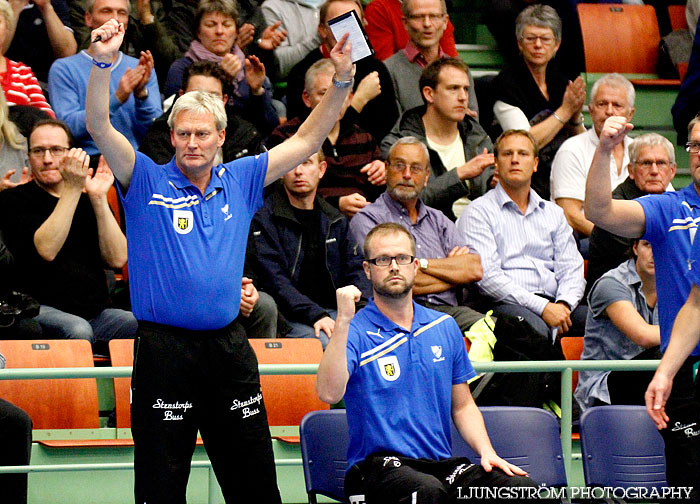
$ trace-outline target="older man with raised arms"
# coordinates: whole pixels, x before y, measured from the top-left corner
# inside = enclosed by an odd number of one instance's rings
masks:
[[[157,165],[140,153],[109,123],[109,67],[122,41],[125,27],[112,19],[92,33],[94,61],[87,97],[87,126],[97,145],[106,157],[117,178],[127,220],[132,306],[139,322],[132,382],[132,428],[135,444],[136,503],[184,503],[190,462],[198,429],[201,434],[227,502],[280,502],[271,443],[255,357],[243,332],[233,322],[238,313],[244,255],[250,221],[261,204],[264,187],[317,152],[335,121],[352,84],[354,70],[346,35],[330,53],[336,71],[331,88],[293,138],[259,156],[243,158],[213,167],[214,158],[225,137],[225,114],[221,100],[202,92],[188,93],[175,102],[169,121],[176,156],[167,165]]]

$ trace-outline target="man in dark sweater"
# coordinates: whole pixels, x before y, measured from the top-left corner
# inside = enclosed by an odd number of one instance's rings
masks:
[[[104,267],[121,268],[127,261],[126,239],[109,208],[106,195],[114,180],[111,170],[102,162],[94,173],[88,167],[89,157],[81,149],[71,149],[70,131],[64,123],[51,119],[36,123],[29,138],[29,158],[34,181],[0,193],[0,226],[7,246],[14,256],[18,270],[17,290],[35,297],[42,307],[36,319],[42,326],[45,337],[84,339],[93,342],[132,337],[138,327],[132,312],[111,308]]]
[[[264,206],[256,214],[251,225],[262,286],[274,297],[280,312],[292,328],[287,337],[319,338],[325,349],[332,335],[336,310],[334,293],[337,288],[351,284],[357,285],[367,296],[370,292],[369,283],[362,269],[362,255],[349,232],[347,220],[341,213],[316,195],[319,182],[326,170],[326,164],[320,151],[284,176],[282,182],[266,200]]]

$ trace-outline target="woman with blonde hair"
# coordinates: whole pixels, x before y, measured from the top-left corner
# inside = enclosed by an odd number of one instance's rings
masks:
[[[28,168],[27,141],[18,128],[9,118],[9,109],[4,92],[0,92],[0,191],[13,187],[26,182],[30,180]]]

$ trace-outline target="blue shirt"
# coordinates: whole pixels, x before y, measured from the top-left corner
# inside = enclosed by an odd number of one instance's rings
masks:
[[[210,181],[203,196],[178,168],[174,158],[168,164],[159,165],[137,151],[135,165],[128,192],[122,197],[126,218],[131,301],[133,313],[139,319],[195,330],[209,330],[223,328],[236,317],[239,310],[242,274],[249,227],[252,217],[263,202],[262,197],[268,158],[266,153],[253,157],[247,157],[214,167]]]
[[[634,200],[641,204],[645,214],[646,228],[642,239],[650,241],[655,259],[656,282],[661,340],[661,350],[665,351],[669,341],[672,327],[678,312],[688,297],[692,281],[685,275],[689,268],[689,261],[692,243],[700,221],[700,198],[692,183],[678,192],[669,192],[658,195],[648,195]],[[700,355],[700,344],[693,350],[692,355]]]
[[[78,145],[91,155],[99,153],[96,144],[87,130],[86,121],[86,100],[89,77],[93,67],[92,58],[85,50],[74,55],[56,60],[50,68],[48,79],[49,96],[57,118],[67,123]],[[110,91],[109,110],[110,120],[115,129],[124,135],[136,151],[141,141],[155,119],[162,115],[161,98],[155,71],[153,71],[146,86],[149,95],[143,100],[137,99],[131,93],[125,102],[121,103],[115,94],[121,79],[127,70],[138,66],[139,60],[119,52],[116,60],[106,71],[110,72]]]
[[[440,460],[451,457],[451,394],[453,385],[463,383],[477,375],[468,358],[462,333],[452,317],[413,303],[414,315],[410,332],[398,326],[382,314],[371,299],[368,305],[357,313],[350,324],[347,348],[347,363],[349,375],[345,398],[350,437],[348,461],[350,467],[374,453],[387,452],[408,457]]]
[[[543,294],[553,299],[566,301],[573,310],[582,298],[585,286],[583,271],[583,260],[576,246],[572,230],[566,220],[562,209],[553,202],[545,201],[531,189],[528,206],[524,215],[502,187],[499,183],[495,188],[468,205],[457,221],[457,227],[467,243],[474,245],[480,254],[483,268],[483,278],[477,283],[480,291],[496,301],[524,306],[540,316],[549,301],[535,294]]]

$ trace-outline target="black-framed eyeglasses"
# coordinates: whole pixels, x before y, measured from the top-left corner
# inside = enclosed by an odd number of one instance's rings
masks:
[[[700,142],[687,142],[685,146],[687,152],[691,153],[696,154],[700,151]]]
[[[394,256],[379,256],[372,259],[368,259],[368,262],[376,266],[381,267],[388,267],[392,261],[396,261],[397,265],[409,265],[415,260],[415,256],[410,255],[406,254],[401,254]]]
[[[54,157],[62,156],[70,148],[59,146],[52,146],[50,147],[34,147],[29,150],[29,154],[34,157],[43,157],[47,151]]]

